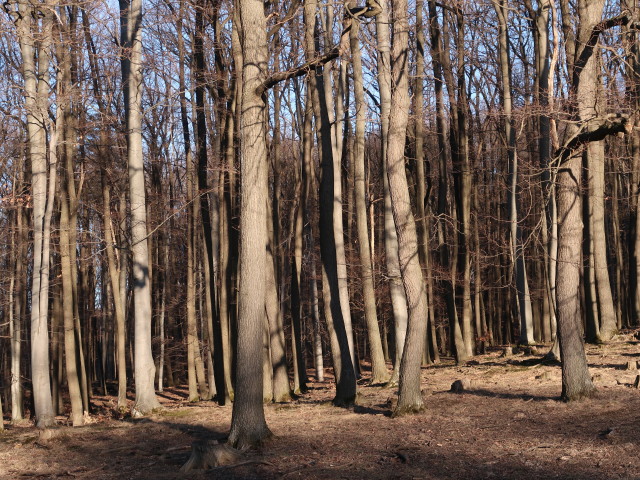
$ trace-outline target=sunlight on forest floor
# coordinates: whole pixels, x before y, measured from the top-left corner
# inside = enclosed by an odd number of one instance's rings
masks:
[[[475,357],[467,366],[456,366],[449,358],[441,364],[423,368],[423,387],[428,411],[421,415],[390,419],[388,404],[396,390],[359,385],[359,405],[348,411],[329,406],[334,391],[332,382],[311,383],[310,392],[293,403],[266,405],[266,419],[276,437],[259,451],[248,453],[242,464],[182,475],[179,470],[189,456],[192,441],[224,438],[230,426],[231,406],[219,407],[212,402],[186,403],[186,388],[168,389],[159,396],[166,409],[145,419],[114,418],[111,413],[114,397],[95,397],[96,411],[89,425],[78,428],[62,426],[52,432],[51,438],[42,438],[32,425],[10,426],[0,437],[0,479],[26,478],[161,479],[180,478],[285,479],[482,479],[487,478],[530,479],[640,479],[640,390],[632,387],[638,371],[627,369],[629,362],[640,361],[640,341],[632,333],[616,337],[611,344],[587,347],[590,370],[599,392],[596,398],[572,404],[558,402],[561,387],[560,367],[535,363],[547,349],[539,348],[540,355],[501,357],[501,350]],[[472,386],[460,394],[449,391],[454,380],[464,380]]]

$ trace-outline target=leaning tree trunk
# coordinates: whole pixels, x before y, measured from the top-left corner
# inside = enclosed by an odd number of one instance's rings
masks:
[[[142,143],[142,31],[141,27],[142,15],[142,0],[121,0],[121,44],[125,52],[122,61],[122,72],[125,101],[128,146],[128,167],[131,227],[131,245],[133,265],[134,317],[135,326],[134,331],[135,352],[134,370],[136,398],[133,410],[134,415],[145,415],[160,406],[154,392],[155,368],[151,346],[151,297],[147,235],[146,195],[145,190],[144,163]]]
[[[268,168],[266,142],[265,101],[258,89],[266,78],[268,59],[264,5],[261,0],[238,0],[241,44],[244,58],[243,68],[241,118],[240,124],[241,166],[240,247],[239,272],[237,360],[235,394],[232,415],[231,429],[228,441],[231,446],[242,448],[259,444],[271,435],[264,417],[262,376],[262,355],[265,301],[265,275],[267,239],[266,223],[268,188]]]
[[[394,416],[421,411],[424,407],[420,388],[421,372],[420,368],[428,315],[426,288],[419,260],[416,226],[411,207],[411,202],[405,168],[404,151],[410,101],[408,89],[409,33],[408,8],[406,0],[395,0],[393,4],[394,22],[394,40],[392,52],[392,75],[395,87],[392,96],[393,110],[390,117],[387,158],[388,162],[387,174],[394,218],[398,240],[400,269],[408,307],[408,323],[406,340],[400,368],[398,404],[394,412]]]

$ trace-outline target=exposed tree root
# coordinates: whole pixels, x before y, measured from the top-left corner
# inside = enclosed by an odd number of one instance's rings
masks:
[[[216,441],[201,441],[193,443],[191,455],[188,461],[180,469],[181,472],[189,472],[193,470],[198,470],[230,465],[240,463],[244,458],[241,452],[225,444],[220,444]]]
[[[392,418],[396,418],[407,415],[419,414],[425,412],[425,407],[423,403],[416,403],[405,405],[398,405],[395,409],[392,414]]]

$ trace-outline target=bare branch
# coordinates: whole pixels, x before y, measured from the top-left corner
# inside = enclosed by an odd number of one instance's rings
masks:
[[[613,114],[604,119],[594,128],[589,128],[582,130],[570,139],[562,146],[555,153],[558,165],[562,165],[580,148],[588,143],[602,140],[611,135],[622,133],[628,133],[633,126],[633,119],[628,116],[624,116],[620,114]]]

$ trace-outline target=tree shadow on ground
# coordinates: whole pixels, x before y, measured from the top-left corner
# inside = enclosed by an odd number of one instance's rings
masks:
[[[538,395],[526,393],[511,393],[499,392],[483,389],[472,388],[459,393],[453,392],[445,392],[454,395],[470,395],[506,399],[516,399],[528,401],[544,401],[555,400],[560,401],[560,396],[544,395]]]

